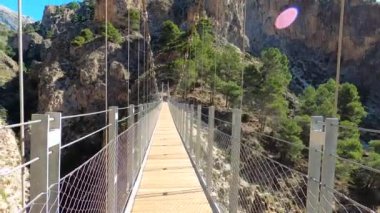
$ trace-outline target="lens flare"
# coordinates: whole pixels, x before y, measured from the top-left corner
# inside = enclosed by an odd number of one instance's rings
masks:
[[[275,27],[278,29],[284,29],[288,27],[292,24],[293,24],[296,19],[298,15],[298,9],[294,7],[291,7],[284,10],[284,11],[280,13],[276,19],[275,23]]]

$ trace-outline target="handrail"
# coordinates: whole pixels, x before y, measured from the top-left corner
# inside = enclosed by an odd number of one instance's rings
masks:
[[[39,160],[39,157],[37,157],[25,163],[13,168],[9,169],[1,169],[0,172],[0,177],[2,176],[6,176],[14,172],[19,169],[23,168],[30,165],[35,162]]]
[[[100,114],[106,113],[111,111],[110,110],[110,109],[106,110],[94,112],[81,114],[72,115],[64,116],[62,116],[62,120],[74,118],[89,116]]]
[[[82,137],[71,142],[64,145],[60,147],[61,150],[66,148],[85,139],[97,133],[102,131],[111,126],[113,125],[111,124],[108,125],[103,127],[97,130]]]
[[[41,120],[32,120],[34,121],[30,121],[22,123],[12,124],[10,125],[0,126],[0,129],[7,129],[14,128],[27,125],[35,124],[41,122]]]

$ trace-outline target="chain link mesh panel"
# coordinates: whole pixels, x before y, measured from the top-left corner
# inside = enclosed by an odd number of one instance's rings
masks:
[[[212,176],[212,186],[211,195],[219,207],[223,212],[228,212],[229,197],[230,185],[230,179],[232,178],[231,161],[230,157],[231,153],[231,136],[215,128],[214,133],[214,144],[212,156],[214,158],[214,162]]]
[[[144,111],[144,116],[138,121],[117,136],[116,140],[111,141],[93,156],[78,167],[60,179],[59,184],[52,185],[48,188],[48,192],[42,193],[28,203],[20,212],[58,212],[106,212],[110,210],[118,212],[123,212],[138,174],[141,168],[142,159],[145,155],[158,118],[160,108],[158,104],[152,104],[149,108]],[[140,134],[145,134],[142,138],[137,137],[139,127]],[[144,142],[140,139],[145,137]],[[46,203],[46,196],[49,203]]]

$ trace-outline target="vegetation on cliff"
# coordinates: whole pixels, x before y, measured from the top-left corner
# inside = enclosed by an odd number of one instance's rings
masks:
[[[292,78],[287,57],[279,49],[269,48],[262,51],[260,58],[253,58],[242,53],[235,47],[228,43],[224,43],[214,34],[213,26],[207,18],[202,18],[194,27],[184,31],[171,21],[167,21],[163,23],[158,45],[162,50],[161,54],[170,55],[165,75],[169,77],[176,86],[176,91],[183,99],[200,87],[208,93],[211,104],[215,95],[222,94],[225,101],[225,107],[231,107],[238,106],[240,98],[243,93],[241,86],[241,73],[244,69],[244,99],[243,104],[245,113],[258,117],[257,130],[289,142],[291,144],[279,143],[269,140],[255,145],[264,148],[264,152],[271,153],[279,161],[288,165],[303,166],[308,154],[303,147],[308,146],[310,123],[311,116],[318,115],[328,117],[333,117],[334,95],[336,85],[335,81],[331,79],[315,88],[311,86],[307,87],[295,100],[290,100],[289,95],[296,96],[288,89]],[[380,169],[380,161],[378,145],[378,141],[371,142],[368,149],[364,148],[357,128],[367,114],[356,86],[349,83],[344,83],[339,86],[339,97],[338,116],[341,125],[350,128],[340,130],[337,154],[341,157]],[[337,178],[340,183],[338,188],[345,191],[351,190],[352,196],[357,197],[358,191],[372,193],[380,188],[377,174],[370,174],[356,166],[350,166],[338,161],[337,166]]]

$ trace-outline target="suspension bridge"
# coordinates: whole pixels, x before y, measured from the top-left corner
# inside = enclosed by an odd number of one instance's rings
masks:
[[[312,117],[309,135],[309,146],[302,148],[308,157],[301,168],[281,162],[278,158],[258,148],[258,143],[270,143],[274,145],[297,146],[290,141],[253,129],[249,131],[256,139],[243,139],[242,134],[242,109],[229,109],[230,118],[225,120],[218,118],[215,114],[217,106],[203,106],[197,103],[182,102],[170,96],[169,85],[166,93],[158,93],[156,78],[154,87],[147,86],[148,82],[140,79],[140,64],[137,65],[137,105],[129,105],[129,90],[127,106],[108,106],[108,48],[105,48],[105,110],[73,115],[65,115],[59,112],[48,112],[40,114],[33,114],[30,121],[24,123],[23,71],[20,65],[20,123],[0,126],[0,130],[20,128],[22,163],[16,166],[5,166],[0,169],[0,183],[21,175],[22,200],[20,205],[10,207],[6,212],[178,212],[315,212],[376,212],[376,206],[368,206],[347,195],[346,191],[340,190],[336,175],[337,166],[355,166],[376,177],[380,174],[379,170],[352,160],[340,157],[337,153],[339,130],[353,128],[341,125],[337,118]],[[70,153],[78,144],[89,143],[96,138],[105,143],[72,169],[62,174],[62,161],[64,154]],[[106,123],[94,131],[89,131],[70,141],[63,141],[63,132],[66,122],[73,120],[80,125],[85,125],[80,120],[99,116],[106,119]],[[30,127],[30,152],[27,158],[24,154],[24,127]],[[154,75],[145,55],[143,61],[142,75]],[[142,18],[144,40],[147,36],[147,14],[145,10]],[[22,27],[20,27],[19,38],[20,64],[22,64]],[[378,130],[359,128],[359,131],[380,134]],[[128,71],[130,62],[130,42],[128,42]],[[5,200],[15,196],[1,193]],[[140,62],[140,42],[138,44],[137,57]],[[106,27],[105,45],[108,46],[107,23]],[[146,53],[148,48],[144,43],[142,52]],[[95,126],[99,123],[87,123],[86,125]],[[145,88],[140,93],[140,83]],[[109,19],[105,11],[105,23]],[[130,17],[128,12],[128,29],[130,24]],[[179,81],[186,81],[185,75]],[[147,98],[154,93],[154,99]],[[128,89],[132,88],[128,79]],[[149,88],[156,88],[153,93]],[[28,178],[24,177],[27,170]],[[242,72],[242,86],[244,81]]]
[[[313,117],[310,130],[310,138],[308,171],[303,171],[283,164],[255,148],[254,144],[241,140],[241,109],[231,109],[231,122],[215,118],[215,108],[176,102],[169,98],[168,102],[160,100],[136,106],[132,105],[123,108],[111,107],[104,111],[75,115],[63,116],[59,113],[34,114],[31,121],[20,124],[2,126],[1,128],[14,128],[23,125],[31,125],[31,141],[30,160],[19,166],[12,168],[1,168],[0,179],[27,168],[30,174],[30,193],[28,201],[18,212],[286,212],[376,212],[348,197],[334,188],[336,162],[343,159],[336,154],[339,122],[333,118]],[[86,138],[102,133],[107,136],[108,142],[101,149],[75,169],[64,175],[60,175],[61,155],[64,150],[75,144],[84,142]],[[99,129],[68,143],[61,144],[62,124],[65,120],[91,116],[100,116],[108,114],[108,124]],[[231,132],[222,131],[215,123],[224,123],[231,126]],[[347,160],[371,172],[379,172],[378,170]],[[119,122],[127,122],[127,126],[121,132],[118,126]],[[120,110],[128,110],[127,116],[119,118]],[[277,143],[291,143],[274,137]],[[273,137],[265,134],[261,137]]]

